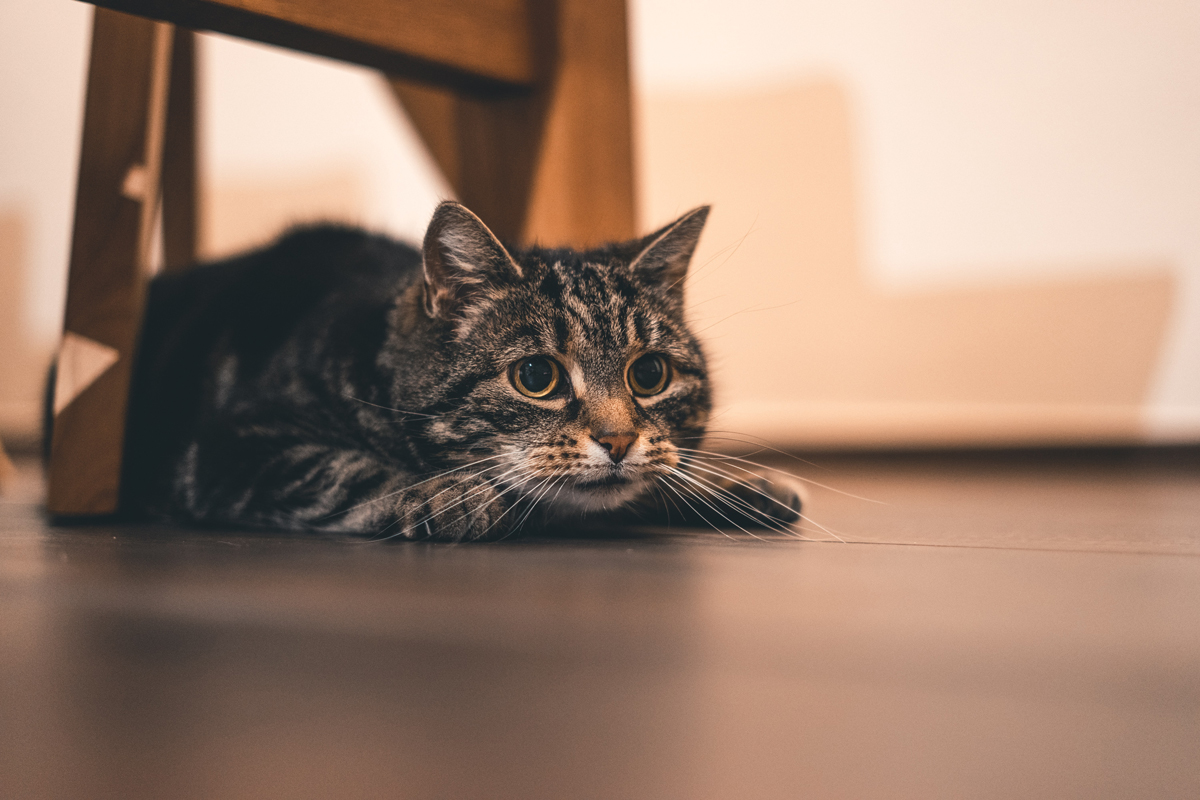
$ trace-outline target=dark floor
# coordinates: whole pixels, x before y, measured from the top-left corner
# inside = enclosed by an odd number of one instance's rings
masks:
[[[0,506],[0,797],[109,798],[1200,798],[1200,459],[1185,451],[1166,455],[1121,453],[819,458],[820,468],[781,460],[772,463],[863,499],[812,486],[805,536],[850,542],[759,541],[700,532],[623,532],[478,546],[351,544],[320,539],[144,527],[48,528],[35,508],[40,486],[32,469]]]

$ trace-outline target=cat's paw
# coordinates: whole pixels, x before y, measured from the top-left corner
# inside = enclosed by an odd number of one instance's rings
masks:
[[[462,477],[451,475],[422,483],[405,490],[395,498],[394,519],[385,535],[402,537],[410,539],[457,542],[500,538],[510,531],[512,523],[511,515],[504,514],[510,506],[491,482],[472,477]]]
[[[801,517],[802,502],[797,492],[781,479],[773,479],[759,473],[746,471],[730,477],[702,473],[694,476],[691,488],[695,490],[690,504],[694,510],[700,513],[706,523],[720,527],[754,527],[779,529],[791,525]]]
[[[737,499],[725,498],[730,507],[739,511],[745,522],[762,527],[777,527],[781,525],[789,525],[800,519],[802,504],[799,494],[789,485],[780,480],[774,480],[758,474],[742,476],[740,480],[727,485],[726,490]]]

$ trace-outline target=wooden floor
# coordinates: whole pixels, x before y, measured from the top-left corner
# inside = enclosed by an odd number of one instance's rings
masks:
[[[38,482],[29,468],[0,511],[0,798],[1200,798],[1200,460],[1193,449],[1172,455],[1104,454],[817,459],[819,467],[781,460],[772,463],[863,499],[812,486],[805,536],[849,542],[763,541],[698,532],[564,532],[565,538],[478,546],[382,545],[269,535],[143,527],[48,528],[37,511]]]

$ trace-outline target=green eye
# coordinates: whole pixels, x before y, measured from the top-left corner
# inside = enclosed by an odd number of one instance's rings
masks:
[[[560,371],[558,365],[551,359],[539,355],[518,360],[512,367],[510,371],[510,378],[516,389],[526,396],[533,398],[542,398],[551,394],[558,386],[560,379]]]
[[[646,355],[633,362],[628,371],[628,378],[630,386],[634,393],[639,396],[651,396],[662,392],[666,387],[669,381],[669,368],[665,359],[658,355]]]

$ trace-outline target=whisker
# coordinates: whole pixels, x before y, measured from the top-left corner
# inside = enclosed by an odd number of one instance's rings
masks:
[[[557,470],[542,481],[541,492],[537,494],[531,493],[531,501],[528,509],[515,525],[515,529],[521,529],[532,514],[538,504],[544,497],[552,487],[551,481],[556,477],[559,471]]]
[[[747,464],[757,468],[766,470],[790,477],[796,480],[851,498],[882,505],[889,505],[886,502],[859,496],[801,476],[740,457],[700,449],[677,447],[678,451],[706,456],[708,460],[736,461]]]
[[[693,497],[696,501],[714,512],[729,524],[751,537],[759,541],[767,541],[739,524],[723,513],[712,501],[720,499],[708,494],[707,490],[701,491],[689,485],[695,482],[680,471],[675,477],[677,485]],[[680,499],[687,502],[681,493]],[[729,505],[725,500],[720,501]]]
[[[471,489],[460,498],[452,503],[426,516],[411,525],[414,529],[424,524],[429,532],[429,523],[437,517],[465,503],[474,497],[492,487],[506,476],[523,468],[520,464],[512,467],[505,472],[491,478],[486,479],[485,483]],[[446,492],[456,487],[452,484],[422,502],[427,505]],[[398,524],[401,520],[397,519],[380,531],[381,534],[394,525]],[[403,534],[403,530],[383,539],[386,540]],[[481,473],[476,473],[468,477],[478,477]]]
[[[332,513],[321,518],[323,520],[344,514],[382,501],[429,482],[461,470],[470,468],[482,463],[504,457],[507,454],[499,454],[488,457],[457,467],[442,471],[416,483],[406,485],[399,489],[357,504],[337,512]]]
[[[658,475],[662,488],[667,489],[690,509],[693,515],[714,530],[732,540],[737,541],[725,531],[710,520],[684,497],[680,489],[668,475]],[[688,515],[679,509],[686,524],[688,519]]]
[[[376,404],[348,394],[343,394],[343,397],[382,410],[430,419],[438,419],[443,415],[433,415]]]
[[[493,498],[477,508],[470,511],[469,514],[473,516],[478,514],[491,505],[501,500],[504,496],[510,492],[515,491],[529,482],[533,477],[532,473],[528,473],[519,483],[511,484],[500,491]],[[485,539],[488,532],[494,527],[515,507],[515,503],[506,508],[476,539]]]
[[[516,508],[522,500],[527,499],[523,496],[518,496],[516,500],[485,530],[485,534],[501,520]],[[518,490],[529,484],[536,476],[531,471],[521,482],[507,487],[501,495],[514,490]],[[515,524],[512,529],[505,533],[498,541],[502,541],[514,533],[517,527]]]
[[[710,466],[702,466],[693,460],[685,462],[689,468],[703,471],[716,476],[725,478],[732,481],[769,500],[777,505],[790,511],[796,510],[771,495],[763,491],[749,482],[718,468],[715,469]]]
[[[516,509],[521,502],[527,502],[528,506],[524,511],[518,512],[518,517],[509,530],[497,541],[503,541],[520,531],[525,521],[532,512],[536,504],[536,501],[533,496],[539,489],[544,487],[545,481],[549,479],[543,479],[543,482],[534,488],[531,492],[522,495],[515,500],[510,510]],[[526,483],[533,482],[536,476],[531,476]]]
[[[760,541],[766,541],[742,526],[721,512],[713,502],[698,491],[688,487],[690,491],[697,500],[707,506],[732,525],[753,538]],[[690,483],[694,483],[703,487],[703,484],[701,484],[692,477],[680,470],[674,470],[673,473],[676,477]]]
[[[732,442],[757,448],[748,453],[741,453],[742,457],[749,457],[767,451],[777,454],[811,467],[825,471],[829,471],[828,467],[807,460],[781,449],[772,446],[763,441],[752,441],[736,438],[738,436],[752,436],[748,434],[741,434],[736,432],[715,430],[710,429],[703,436],[679,437],[677,441],[715,441]],[[707,451],[714,457],[735,458],[734,454]],[[724,433],[729,435],[723,436],[714,436],[713,433]],[[753,437],[760,440],[762,437]]]
[[[700,483],[708,490],[712,490],[720,493],[720,499],[731,505],[736,504],[757,517],[763,517],[782,525],[786,525],[784,520],[770,513],[754,506],[746,500],[718,483],[702,475],[695,475],[680,469],[681,476]],[[794,509],[748,483],[735,480],[735,484],[740,484],[780,506],[794,513]],[[728,477],[710,470],[703,470],[719,477]],[[696,464],[689,464],[689,468],[697,468]]]
[[[761,437],[736,431],[707,429],[705,436],[691,437],[681,437],[679,441],[697,440],[726,441],[744,444],[759,448],[758,452],[766,450],[814,468],[829,472],[829,468],[768,444],[766,440]],[[734,437],[746,437],[756,441],[748,441]],[[713,436],[713,434],[724,434],[724,436]]]
[[[751,306],[731,313],[697,330],[693,331],[693,335],[698,335],[711,328],[741,314],[761,310],[755,306]]]
[[[656,482],[651,485],[658,492],[659,496],[668,501],[675,507],[681,518],[681,520],[686,521],[686,516],[672,497],[664,491],[662,487]],[[663,507],[667,517],[667,526],[670,527],[670,520],[669,509]]]
[[[698,517],[715,530],[730,539],[736,541],[736,538],[732,536],[719,526],[715,524],[685,498],[682,491],[687,491],[695,497],[697,496],[695,492],[684,486],[676,480],[672,480],[673,475],[661,475],[661,479],[674,490],[679,499],[693,511]]]
[[[716,470],[708,469],[704,471],[735,481],[780,505],[794,510],[748,483],[710,463],[709,466]],[[807,522],[817,527],[842,543],[847,543],[845,539],[833,530],[817,522],[800,511],[795,511],[802,521]],[[690,468],[697,469],[705,469],[693,461],[687,463]],[[743,467],[734,467],[752,475],[756,474]]]
[[[755,507],[742,498],[709,480],[701,476],[687,476],[719,494],[716,498],[752,518],[760,518],[765,522],[764,526],[781,534],[806,541],[826,541],[805,536],[792,529],[788,523],[778,517]],[[789,510],[794,510],[752,486],[746,486]]]
[[[671,289],[681,281],[689,282],[685,285],[692,285],[691,281],[695,280],[726,251],[730,251],[726,257],[719,266],[722,267],[733,257],[744,242],[754,231],[754,227],[758,218],[756,214],[749,229],[734,243],[729,244],[717,251],[698,267],[691,269],[667,288]]]

